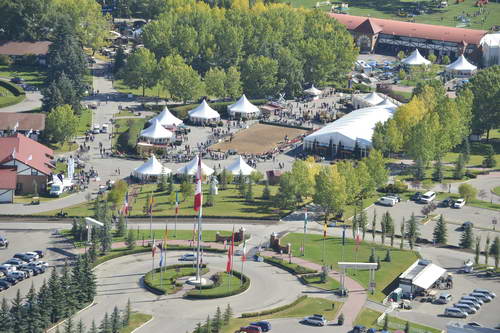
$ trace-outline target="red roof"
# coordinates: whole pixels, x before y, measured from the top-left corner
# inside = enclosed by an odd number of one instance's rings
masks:
[[[370,18],[368,18],[355,28],[354,30],[358,32],[370,34],[376,34],[382,31],[383,29],[378,25]]]
[[[54,154],[53,150],[21,134],[17,133],[16,135],[7,137],[0,137],[0,165],[8,162],[14,159],[31,167],[46,175],[49,175],[54,167],[51,162]]]
[[[464,41],[470,44],[479,45],[481,39],[488,32],[485,30],[479,30],[459,28],[426,24],[406,22],[394,20],[373,18],[369,18],[370,24],[375,25],[381,28],[381,32],[385,34],[392,35],[412,37],[442,41],[446,41],[459,43]],[[349,30],[354,30],[367,20],[367,17],[342,14],[338,14],[330,13],[329,15],[337,20]]]
[[[49,50],[49,46],[53,43],[49,41],[28,42],[8,41],[0,41],[0,54],[12,56],[36,55],[46,55]]]
[[[17,176],[16,167],[12,167],[8,168],[0,168],[0,190],[12,190],[16,189],[16,182]]]

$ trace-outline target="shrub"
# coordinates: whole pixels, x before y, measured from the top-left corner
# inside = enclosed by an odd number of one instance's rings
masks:
[[[398,181],[392,184],[388,184],[384,187],[383,187],[378,191],[385,193],[403,193],[407,191],[408,189],[408,185],[398,180]]]
[[[0,65],[5,66],[10,66],[12,63],[13,62],[11,58],[7,55],[0,54]]]

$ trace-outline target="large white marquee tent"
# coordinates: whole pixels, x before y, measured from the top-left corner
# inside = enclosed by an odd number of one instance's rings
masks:
[[[328,147],[330,142],[338,146],[340,142],[346,150],[354,150],[357,141],[360,148],[368,149],[372,147],[372,137],[376,123],[381,122],[383,123],[392,117],[397,107],[376,106],[355,110],[315,132],[305,137],[304,142],[304,149],[309,150],[313,148],[315,144],[322,147]]]
[[[195,175],[197,171],[198,165],[198,160],[199,158],[197,154],[194,159],[193,159],[188,163],[184,166],[178,169],[177,173],[180,174],[191,175]],[[201,166],[202,170],[202,175],[209,176],[213,174],[214,170],[206,165],[205,165],[202,160]]]
[[[165,106],[161,113],[154,117],[147,122],[152,123],[154,123],[156,119],[163,127],[170,128],[174,128],[178,126],[183,123],[183,121],[173,115],[167,107],[168,106]]]
[[[156,119],[151,126],[145,129],[140,132],[140,137],[139,141],[145,141],[152,144],[165,144],[168,140],[172,138],[173,134],[172,132],[166,129],[161,125],[157,119]]]
[[[226,169],[234,175],[239,175],[240,173],[245,176],[247,176],[251,174],[255,169],[249,166],[245,160],[240,156],[238,156],[238,158],[226,168]]]
[[[190,120],[195,123],[204,123],[216,121],[220,120],[220,114],[209,106],[205,100],[203,100],[201,104],[199,106],[192,110],[188,112]]]
[[[418,50],[419,49],[415,49],[411,54],[411,55],[401,61],[403,63],[407,65],[429,65],[432,63],[431,62],[423,57]]]
[[[469,62],[464,56],[465,55],[462,55],[458,58],[452,63],[447,66],[446,67],[446,72],[447,72],[455,76],[459,76],[464,77],[472,76],[476,71],[478,67],[474,65]]]
[[[172,171],[168,168],[163,166],[157,159],[153,154],[146,162],[134,170],[132,174],[135,177],[143,179],[151,177],[157,177],[163,174],[168,176]]]
[[[235,117],[237,114],[245,118],[251,118],[256,116],[260,111],[258,107],[254,105],[248,100],[244,94],[243,94],[239,100],[235,103],[228,106],[228,108],[230,116]]]

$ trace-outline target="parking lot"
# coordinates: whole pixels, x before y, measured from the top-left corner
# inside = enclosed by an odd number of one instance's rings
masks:
[[[70,248],[70,244],[65,243],[62,239],[55,235],[53,231],[45,230],[7,230],[3,229],[0,233],[0,236],[8,238],[9,244],[8,248],[0,248],[0,265],[12,258],[17,253],[21,253],[39,250],[43,251],[45,256],[39,260],[47,262],[50,266],[44,273],[34,276],[25,279],[12,286],[8,289],[0,292],[0,298],[4,297],[8,299],[14,298],[18,289],[23,297],[28,291],[32,284],[37,288],[42,284],[44,279],[48,280],[50,273],[50,267],[55,266],[60,266],[64,263],[64,259],[67,253],[63,252],[65,248]]]

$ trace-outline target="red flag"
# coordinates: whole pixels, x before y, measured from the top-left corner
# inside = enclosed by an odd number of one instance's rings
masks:
[[[226,267],[226,273],[230,273],[232,268],[231,262],[232,254],[232,250],[231,246],[228,250],[228,257]]]
[[[194,201],[194,209],[197,213],[199,211],[202,205],[202,179],[201,158],[201,154],[198,158],[198,165],[196,177],[196,185]]]
[[[356,239],[355,237],[356,245],[356,251],[358,251],[361,240],[360,237],[360,235],[359,226],[356,231]]]

